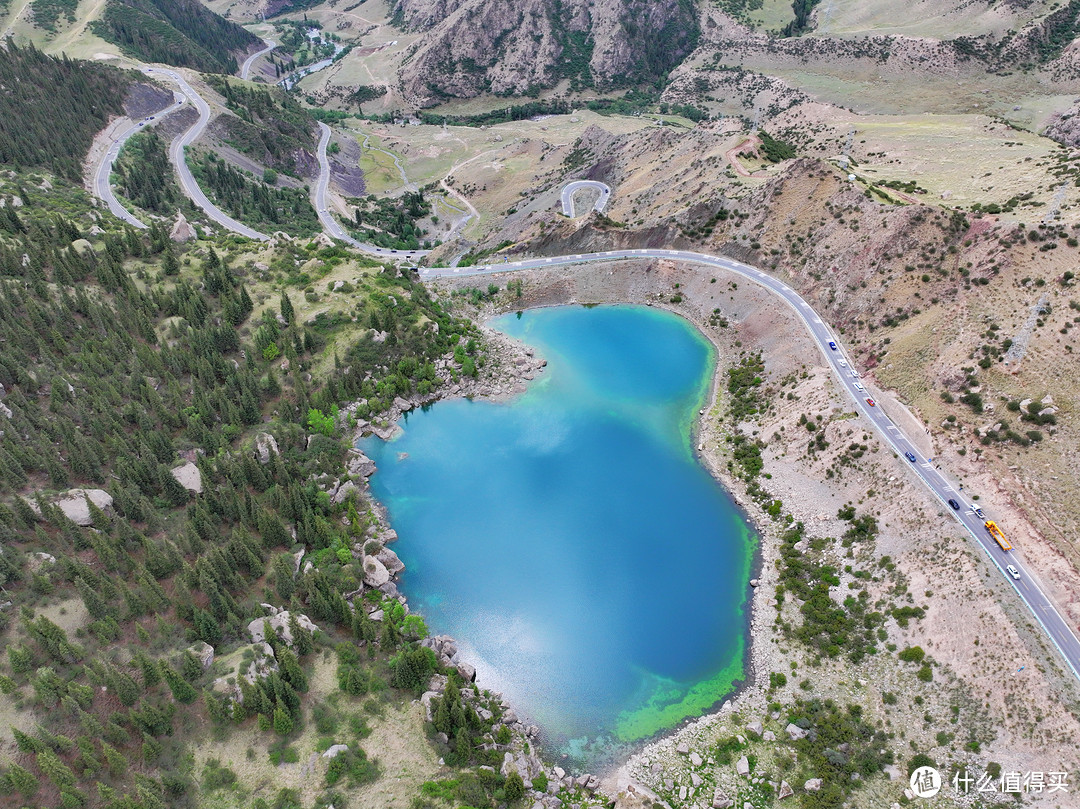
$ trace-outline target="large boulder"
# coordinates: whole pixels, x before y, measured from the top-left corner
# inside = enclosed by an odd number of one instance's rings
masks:
[[[198,466],[192,462],[188,462],[182,466],[170,470],[171,475],[175,478],[180,485],[189,491],[198,494],[202,493],[203,489],[201,472]]]
[[[387,583],[390,579],[390,574],[381,561],[376,556],[365,556],[363,560],[364,583],[370,587],[377,588]]]
[[[749,777],[750,769],[748,759],[745,755],[736,762],[736,768],[738,775],[745,777]]]
[[[715,789],[711,805],[712,809],[730,809],[734,806],[734,801],[725,795],[721,788],[717,788]]]
[[[199,642],[186,650],[198,659],[204,671],[208,669],[212,665],[215,654],[214,648],[209,644],[205,642]]]
[[[804,784],[804,789],[808,792],[815,792],[820,791],[823,785],[823,779],[819,778],[813,778],[808,780]]]
[[[348,745],[342,744],[334,744],[325,751],[323,752],[322,757],[328,759],[336,758],[338,754],[348,752],[349,748]]]
[[[386,568],[391,577],[395,576],[405,569],[405,565],[400,559],[395,552],[387,548],[383,547],[375,554],[375,558]]]
[[[357,491],[357,486],[351,481],[345,481],[337,490],[331,498],[331,500],[334,504],[339,505],[345,502],[353,492]]]
[[[290,624],[291,615],[287,610],[282,610],[273,615],[257,618],[249,623],[248,630],[253,642],[257,644],[266,641],[264,623],[268,623],[271,627],[287,645],[293,646],[293,639]],[[318,627],[304,614],[296,613],[296,619],[300,627],[312,632],[317,631]]]
[[[271,455],[271,450],[275,455],[279,454],[278,446],[273,435],[264,432],[257,435],[255,441],[255,454],[260,463],[264,465],[270,462]]]
[[[352,449],[349,454],[349,458],[347,462],[347,468],[350,474],[356,476],[366,478],[371,476],[376,470],[376,466],[374,462],[363,453],[358,450]]]
[[[785,729],[791,740],[799,740],[807,737],[808,732],[805,730],[790,722]]]
[[[55,503],[69,520],[80,526],[90,526],[92,522],[89,503],[107,513],[111,510],[113,499],[109,493],[100,489],[71,489]]]
[[[177,219],[170,231],[170,239],[175,242],[180,243],[184,243],[196,237],[196,233],[193,227],[188,222],[183,214],[178,211]]]

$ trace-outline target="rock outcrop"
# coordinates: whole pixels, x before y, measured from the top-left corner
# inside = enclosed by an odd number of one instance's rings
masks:
[[[259,462],[264,465],[270,462],[271,455],[271,450],[275,455],[280,453],[274,436],[268,433],[260,433],[256,436],[255,443],[255,454]]]
[[[636,85],[667,73],[689,55],[697,43],[699,28],[696,6],[683,0],[599,0],[561,4],[553,0],[525,0],[516,4],[497,0],[398,0],[394,8],[395,18],[408,28],[425,31],[398,74],[405,93],[416,103],[431,105],[443,97],[473,97],[481,94],[522,95],[535,88],[551,87],[563,80],[604,88],[619,85]]]
[[[208,669],[212,665],[215,655],[215,651],[212,645],[205,642],[200,642],[190,647],[186,650],[196,657],[200,662],[204,671]]]
[[[71,489],[55,503],[69,520],[80,526],[88,526],[93,523],[89,503],[106,513],[110,512],[113,501],[112,496],[106,491],[99,489]]]
[[[182,213],[178,212],[176,221],[170,231],[170,239],[175,242],[180,243],[184,243],[196,237],[196,232]]]
[[[188,462],[182,466],[170,470],[171,475],[187,490],[197,494],[202,493],[203,489],[201,472],[198,466],[192,462]]]
[[[264,623],[268,623],[287,645],[292,646],[293,640],[290,625],[291,614],[286,610],[281,610],[269,616],[257,618],[249,623],[248,630],[253,642],[257,644],[265,641],[265,634]],[[305,614],[296,613],[296,618],[300,627],[312,632],[319,629]],[[276,610],[272,606],[270,610]]]

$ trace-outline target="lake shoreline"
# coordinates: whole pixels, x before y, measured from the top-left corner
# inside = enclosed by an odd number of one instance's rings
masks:
[[[600,775],[600,790],[626,807],[647,806],[659,797],[645,785],[641,773],[661,760],[676,756],[682,737],[695,737],[734,711],[764,705],[769,673],[783,662],[767,611],[776,594],[779,529],[747,493],[744,482],[729,474],[723,446],[723,426],[715,417],[725,400],[724,372],[738,361],[739,332],[710,325],[707,314],[712,303],[685,281],[697,271],[677,268],[673,262],[620,262],[618,275],[585,267],[508,273],[490,280],[526,279],[524,299],[513,305],[489,305],[476,314],[482,320],[519,310],[568,305],[646,305],[666,310],[688,321],[712,345],[715,355],[706,403],[692,425],[692,448],[696,458],[729,495],[758,539],[750,562],[750,578],[759,585],[751,588],[743,615],[748,627],[743,679],[709,711],[632,745],[634,751],[621,763],[604,768]],[[756,286],[748,283],[738,295],[741,304],[747,296],[787,321],[794,330],[798,328],[794,315]],[[437,286],[446,291],[469,285],[469,279],[441,279]],[[683,300],[676,304],[670,302],[675,282]]]
[[[498,402],[505,402],[522,394],[529,383],[541,374],[546,363],[538,350],[516,338],[491,328],[490,317],[515,312],[519,307],[508,307],[503,311],[491,313],[480,322],[489,354],[495,358],[484,370],[493,372],[493,379],[463,380],[465,384],[443,385],[437,392],[421,401],[397,401],[385,419],[377,419],[372,423],[361,423],[356,439],[374,434],[383,439],[391,439],[397,433],[396,422],[414,407],[466,397]],[[744,500],[717,471],[716,467],[698,447],[703,433],[700,412],[706,412],[715,407],[720,393],[722,348],[699,323],[668,307],[657,307],[674,315],[691,327],[695,337],[708,347],[708,353],[698,398],[688,419],[689,434],[685,436],[694,462],[719,484],[748,534],[751,545],[746,563],[747,578],[755,578],[761,565],[760,542],[753,542],[758,530],[748,511]],[[747,593],[740,610],[742,646],[739,675],[705,713],[715,713],[725,701],[734,698],[754,679],[752,624],[753,593]],[[601,770],[608,778],[617,772],[627,757],[670,735],[694,720],[691,716],[646,738],[628,742],[613,742],[613,748],[619,751]],[[368,492],[370,498],[387,529],[393,528],[385,505]],[[547,759],[553,764],[561,763],[558,750],[544,745]],[[531,310],[567,305],[563,301],[526,307]],[[638,306],[645,308],[643,304],[611,302],[611,305]]]

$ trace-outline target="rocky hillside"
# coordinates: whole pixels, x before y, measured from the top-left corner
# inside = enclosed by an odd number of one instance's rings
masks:
[[[694,49],[699,31],[697,13],[692,0],[600,0],[594,3],[575,2],[564,5],[558,0],[530,0],[518,5],[486,0],[399,0],[394,10],[395,19],[406,28],[425,31],[399,73],[404,94],[418,104],[429,106],[449,97],[472,97],[483,94],[520,95],[568,80],[572,87],[595,86],[601,88],[649,83],[664,76]]]

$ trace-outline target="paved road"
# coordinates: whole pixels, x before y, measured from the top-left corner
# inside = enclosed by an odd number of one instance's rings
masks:
[[[186,98],[177,100],[172,106],[154,114],[152,122],[149,117],[133,123],[117,136],[99,164],[93,182],[93,191],[96,196],[106,202],[111,213],[126,222],[140,229],[146,229],[147,225],[122,206],[116,197],[110,182],[110,178],[115,161],[127,140],[137,132],[154,125],[164,117],[182,108],[186,102]]]
[[[577,191],[587,188],[594,188],[600,192],[599,197],[592,209],[598,212],[602,212],[609,201],[611,190],[606,184],[597,181],[585,180],[571,181],[561,191],[561,202],[564,216],[575,218],[573,202],[573,197]]]
[[[240,71],[240,78],[244,80],[249,80],[251,68],[255,60],[276,48],[278,44],[272,40],[264,39],[263,41],[266,47],[248,57],[243,64]]]
[[[158,67],[153,68],[145,67],[143,71],[152,76],[164,76],[175,82],[199,112],[199,119],[188,131],[173,141],[170,150],[170,159],[177,171],[184,193],[214,221],[226,229],[255,240],[264,241],[269,240],[269,236],[253,229],[227,215],[209,200],[194,178],[186,162],[185,148],[196,140],[202,134],[210,120],[211,112],[209,105],[186,81],[180,74],[172,70]]]
[[[838,339],[807,302],[785,283],[756,268],[726,258],[679,250],[636,249],[543,258],[464,268],[421,268],[420,277],[425,280],[449,277],[479,276],[508,271],[627,259],[671,259],[735,273],[776,294],[796,312],[814,339],[845,390],[854,402],[857,410],[897,454],[896,463],[908,466],[941,503],[942,510],[960,522],[1027,606],[1076,677],[1080,680],[1080,640],[1029,571],[1020,548],[1004,553],[985,529],[984,521],[973,512],[969,502],[957,489],[957,485],[918,452],[914,443],[873,402],[873,398],[844,354]],[[1019,572],[1016,580],[1005,571],[1010,564]],[[950,499],[957,501],[961,508],[955,511],[947,504]],[[904,457],[909,451],[917,459],[912,463]]]
[[[403,259],[414,261],[430,253],[430,250],[401,251],[384,248],[368,243],[358,241],[349,235],[330,212],[327,199],[331,174],[328,156],[326,151],[333,132],[327,124],[319,121],[321,135],[317,150],[317,155],[320,166],[320,172],[313,190],[312,201],[321,223],[328,234],[362,251],[386,258]]]

